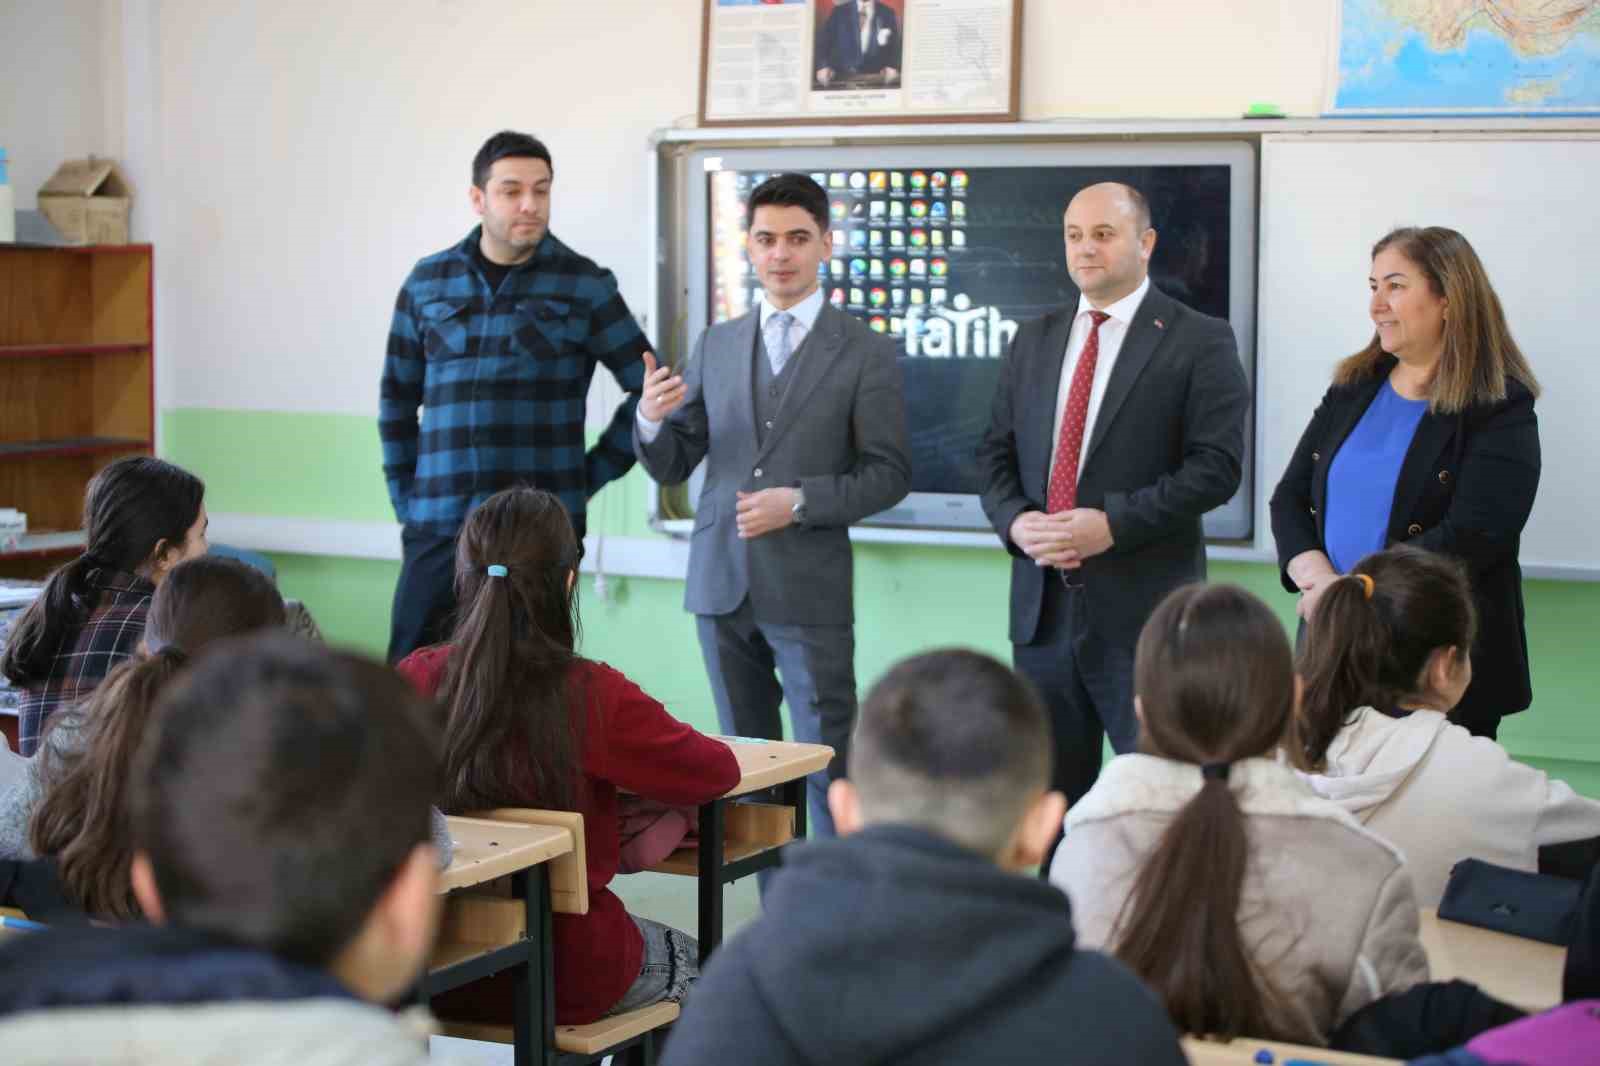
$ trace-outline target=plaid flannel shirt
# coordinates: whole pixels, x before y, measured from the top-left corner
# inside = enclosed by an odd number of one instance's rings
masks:
[[[588,497],[633,466],[632,425],[644,375],[641,354],[650,347],[620,295],[613,275],[547,234],[530,261],[512,269],[494,293],[472,257],[482,229],[476,227],[460,244],[419,261],[398,293],[380,389],[379,424],[385,474],[395,514],[402,523],[437,534],[454,535],[473,506],[501,489],[524,482],[554,493],[567,508],[581,536]],[[585,452],[584,423],[589,386],[597,363],[604,363],[628,394],[593,449]]]
[[[20,754],[32,757],[47,719],[58,709],[74,705],[90,694],[116,665],[135,654],[144,631],[147,614],[155,586],[146,579],[133,574],[106,569],[90,569],[86,579],[96,599],[76,634],[69,633],[56,652],[46,679],[26,688],[18,709]]]

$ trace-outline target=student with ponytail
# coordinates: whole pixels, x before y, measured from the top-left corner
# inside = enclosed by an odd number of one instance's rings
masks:
[[[1301,650],[1299,671],[1304,681],[1304,696],[1289,754],[1314,790],[1339,804],[1405,853],[1421,906],[1438,905],[1455,862],[1470,857],[1521,870],[1538,870],[1538,847],[1600,836],[1600,802],[1579,796],[1568,785],[1515,760],[1495,741],[1475,736],[1448,718],[1473,679],[1471,656],[1478,621],[1465,567],[1453,558],[1402,545],[1369,555],[1325,589]]]
[[[500,807],[539,807],[579,811],[584,817],[590,905],[587,915],[557,915],[554,923],[556,1017],[560,1024],[581,1024],[664,1000],[679,1001],[698,970],[698,945],[682,932],[629,914],[607,886],[619,869],[619,788],[667,805],[697,805],[732,789],[741,774],[731,749],[683,724],[621,673],[578,655],[579,623],[575,580],[582,550],[568,515],[554,494],[526,487],[499,491],[469,513],[457,542],[455,588],[461,612],[450,643],[418,650],[397,666],[423,695],[437,699],[446,714],[442,806],[453,814]],[[503,974],[433,1001],[440,1014],[461,1020],[502,1021],[512,1016],[511,983]]]
[[[1200,1036],[1276,1038],[1323,1046],[1338,1023],[1365,1004],[1428,979],[1415,899],[1400,854],[1333,804],[1315,797],[1275,756],[1291,722],[1297,692],[1288,642],[1280,623],[1259,599],[1238,588],[1195,584],[1172,592],[1146,623],[1137,646],[1134,674],[1135,708],[1141,727],[1140,750],[1107,763],[1093,789],[1067,814],[1065,838],[1054,858],[1050,880],[1068,893],[1081,947],[1108,949],[1157,992],[1179,1030]]]
[[[140,916],[127,874],[132,848],[126,788],[134,753],[143,739],[155,700],[201,647],[225,636],[284,625],[284,604],[269,578],[239,561],[203,556],[174,566],[151,598],[144,638],[145,655],[118,664],[86,702],[53,715],[26,777],[0,797],[0,855],[10,858],[54,858],[63,890],[71,902],[96,918],[125,920]]]
[[[93,691],[114,666],[133,655],[142,634],[151,597],[168,572],[179,563],[204,554],[207,549],[203,482],[179,467],[151,457],[130,457],[111,462],[88,483],[84,507],[85,553],[52,573],[41,593],[14,626],[0,662],[0,672],[25,693],[19,708],[19,751],[26,757],[35,753],[44,724],[56,710],[73,705]]]

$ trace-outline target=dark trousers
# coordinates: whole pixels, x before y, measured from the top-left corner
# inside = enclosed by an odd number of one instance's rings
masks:
[[[780,702],[788,703],[794,741],[827,744],[836,754],[827,771],[810,774],[807,783],[811,835],[819,838],[836,835],[825,795],[831,778],[844,775],[850,732],[856,716],[853,625],[795,625],[758,622],[747,600],[730,614],[697,616],[698,636],[723,733],[772,740],[783,739]]]
[[[456,535],[442,535],[418,530],[408,525],[402,531],[402,566],[394,596],[388,657],[390,663],[398,662],[415,649],[443,642],[449,638],[455,609],[453,582]]]
[[[1049,710],[1054,744],[1053,788],[1064,793],[1072,806],[1093,786],[1100,769],[1104,737],[1109,736],[1114,751],[1119,754],[1135,750],[1139,732],[1133,707],[1132,674],[1134,648],[1110,644],[1096,630],[1086,594],[1081,587],[1067,587],[1056,573],[1046,579],[1039,627],[1031,644],[1013,646],[1014,667],[1037,687]],[[1047,873],[1060,835],[1043,862],[1041,874]]]

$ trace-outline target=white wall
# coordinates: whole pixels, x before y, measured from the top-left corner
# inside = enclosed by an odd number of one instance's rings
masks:
[[[0,4],[0,70],[5,81],[0,93],[0,144],[9,158],[9,177],[18,210],[34,210],[37,191],[64,159],[92,154],[116,157],[122,153],[120,105],[107,101],[105,64],[121,57],[115,32],[107,33],[110,0],[7,0]]]
[[[474,222],[466,202],[469,158],[486,135],[505,126],[545,137],[556,157],[555,233],[616,272],[629,304],[643,308],[650,241],[644,222],[648,133],[661,126],[694,124],[702,0],[286,0],[218,4],[202,0],[13,0],[0,15],[0,69],[22,71],[10,84],[37,87],[0,97],[0,139],[18,160],[13,179],[27,198],[59,156],[123,150],[136,185],[135,236],[156,242],[160,405],[371,414],[395,288],[415,259],[459,239]],[[1024,24],[1023,118],[1235,116],[1260,99],[1304,115],[1320,107],[1335,0],[1027,0]]]

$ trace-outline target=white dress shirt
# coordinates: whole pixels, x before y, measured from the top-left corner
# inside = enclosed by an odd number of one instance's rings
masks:
[[[823,289],[819,286],[799,302],[786,310],[795,318],[789,328],[789,348],[791,362],[799,351],[802,344],[813,328],[824,303]],[[768,330],[769,320],[778,311],[763,292],[758,304],[759,327],[765,343],[771,351],[777,343],[777,327]],[[636,411],[636,420],[640,439],[647,444],[653,441],[659,433],[661,423],[647,418],[639,407]]]
[[[1115,362],[1130,325],[1150,287],[1148,275],[1131,294],[1101,309],[1109,318],[1099,326],[1099,352],[1092,381],[1084,436],[1080,448],[1078,467],[1080,478],[1098,414]],[[1093,324],[1089,312],[1094,309],[1085,296],[1081,296],[1068,339],[1059,384],[1051,437],[1051,467],[1053,467],[1072,381]],[[1046,485],[1050,472],[1047,467]]]
[[[873,0],[858,0],[857,11],[859,30],[860,52],[863,57],[867,54],[871,43],[873,14],[875,14]]]

